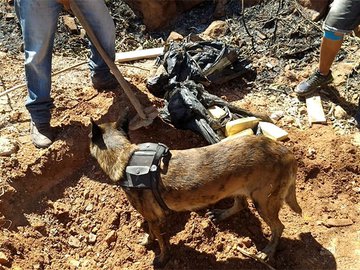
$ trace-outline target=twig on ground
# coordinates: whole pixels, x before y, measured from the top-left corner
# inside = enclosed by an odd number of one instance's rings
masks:
[[[56,76],[64,72],[79,66],[87,63],[87,61],[82,61],[84,62],[81,62],[72,66],[65,68],[59,71],[53,73],[52,76]],[[4,95],[6,95],[11,92],[18,89],[25,87],[27,85],[26,83],[22,83],[9,89],[5,91],[0,93],[0,97]]]
[[[237,250],[244,255],[253,259],[265,265],[270,269],[272,270],[276,270],[276,269],[257,256],[248,252],[243,249],[242,249],[239,247],[237,247]]]
[[[79,63],[63,69],[53,73],[52,76],[56,76],[67,71],[79,66],[83,65],[87,63],[87,61],[84,61]],[[22,83],[22,84],[17,85],[0,93],[0,97],[4,95],[9,95],[7,94],[13,91],[21,88],[26,87],[26,83]],[[141,69],[147,71],[149,71],[149,69],[146,69],[141,67],[130,65],[123,64],[119,64],[117,65],[122,66],[136,68]],[[8,100],[10,100],[9,96],[8,96]],[[2,78],[0,78],[1,80],[2,82]],[[3,85],[4,87],[4,84]]]
[[[244,0],[241,0],[241,15],[242,21],[244,25],[244,27],[247,33],[251,38],[252,48],[255,53],[257,52],[255,48],[254,42],[254,38],[249,31],[246,24],[244,16]]]
[[[305,16],[300,8],[300,4],[296,1],[299,1],[297,0],[294,1],[295,5],[295,8],[304,19],[309,22],[316,28],[321,32],[322,32],[322,28],[320,27],[306,16]]]
[[[2,76],[0,76],[0,82],[2,86],[4,91],[6,92],[6,88],[5,83]],[[12,107],[10,98],[8,94],[6,95],[7,97],[7,102],[11,109],[13,109]]]
[[[278,22],[279,18],[278,17],[280,10],[283,5],[283,1],[281,0],[279,0],[279,5],[276,13],[275,20],[275,25],[273,34],[272,38],[272,42],[274,43],[276,39],[276,34],[278,26]]]

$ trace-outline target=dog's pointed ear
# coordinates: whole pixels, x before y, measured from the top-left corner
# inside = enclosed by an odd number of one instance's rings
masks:
[[[102,137],[102,131],[100,127],[94,122],[92,118],[90,118],[90,121],[91,131],[89,135],[89,137],[93,142],[97,140]]]
[[[116,122],[115,126],[117,130],[121,130],[125,132],[125,134],[128,134],[129,130],[129,109],[127,106],[124,111],[120,116]]]

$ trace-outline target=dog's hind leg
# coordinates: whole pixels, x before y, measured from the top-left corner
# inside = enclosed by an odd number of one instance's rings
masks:
[[[253,198],[256,207],[260,215],[263,219],[269,226],[271,230],[271,237],[269,242],[264,249],[257,254],[257,255],[261,260],[266,261],[272,257],[276,251],[277,246],[281,236],[284,229],[284,225],[281,222],[278,216],[282,203],[278,197],[273,196],[267,197],[262,196],[262,198]]]
[[[234,198],[234,202],[232,206],[232,207],[225,209],[215,209],[208,211],[207,216],[214,222],[219,222],[237,213],[243,209],[247,207],[247,202],[245,197],[243,196],[238,196]]]
[[[154,221],[150,222],[149,220],[149,233],[154,235],[158,241],[160,248],[160,255],[156,256],[153,262],[154,267],[161,267],[165,266],[169,259],[170,259],[169,242],[167,238],[162,234],[160,228],[159,223],[158,221]]]

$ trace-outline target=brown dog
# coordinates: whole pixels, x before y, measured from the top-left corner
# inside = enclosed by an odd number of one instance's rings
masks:
[[[268,244],[258,256],[262,259],[267,259],[273,255],[284,228],[278,216],[279,211],[284,200],[296,213],[301,213],[301,209],[296,200],[295,187],[297,164],[293,155],[286,147],[263,136],[246,136],[241,138],[237,138],[204,147],[185,150],[173,150],[171,158],[166,166],[162,164],[160,173],[159,186],[159,192],[167,207],[174,211],[189,211],[203,208],[229,197],[234,198],[234,205],[228,209],[212,211],[213,220],[220,221],[238,212],[244,207],[245,197],[251,198],[264,221],[270,226],[272,235]],[[90,151],[106,174],[115,182],[121,181],[126,167],[133,152],[138,149],[137,145],[130,143],[124,131],[128,128],[121,118],[118,122],[99,125],[92,123]],[[150,240],[158,239],[161,252],[159,256],[155,258],[154,265],[161,266],[165,264],[169,258],[169,242],[163,236],[160,230],[160,225],[167,212],[160,206],[151,190],[126,189],[125,192],[132,205],[140,212],[149,225]]]

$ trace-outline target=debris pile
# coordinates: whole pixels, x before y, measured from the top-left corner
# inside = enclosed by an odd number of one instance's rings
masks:
[[[195,41],[196,37],[188,36],[184,41],[179,43],[173,42],[169,45],[167,50],[157,61],[157,66],[155,74],[148,79],[147,84],[148,89],[156,96],[164,98],[166,102],[160,114],[163,119],[173,124],[176,128],[192,130],[202,135],[210,143],[215,143],[225,138],[225,126],[229,121],[248,116],[254,116],[254,114],[230,104],[221,98],[211,94],[204,89],[211,84],[220,84],[237,77],[250,73],[254,73],[248,60],[242,58],[240,53],[237,49],[232,48],[221,42],[199,41]],[[218,114],[214,113],[217,110]]]
[[[242,93],[240,97],[247,95],[251,99],[255,97],[268,99],[269,114],[277,113],[282,116],[278,120],[285,120],[283,124],[303,129],[309,126],[308,118],[304,109],[305,103],[293,94],[293,89],[300,80],[308,76],[308,72],[317,67],[322,32],[321,28],[322,20],[314,22],[311,15],[295,1],[286,0],[280,1],[270,0],[262,1],[257,5],[241,9],[241,1],[229,0],[225,6],[224,22],[228,25],[227,32],[222,36],[217,37],[217,41],[240,49],[242,54],[253,63],[252,68],[258,73],[254,80],[248,81],[241,79],[236,81],[236,86]],[[145,26],[124,1],[106,1],[116,26],[116,51],[131,51],[137,49],[161,47],[171,31],[175,31],[184,36],[201,33],[213,22],[214,3],[206,1],[183,15],[173,24],[169,28],[156,32],[148,33]],[[359,53],[359,39],[351,35],[347,35],[341,50],[336,59],[334,66],[337,72],[333,85],[323,88],[320,93],[327,123],[332,124],[335,129],[342,133],[353,133],[356,129],[353,117],[360,97],[358,92],[360,63],[354,64],[353,56]],[[65,25],[63,16],[68,16],[64,11],[61,15],[55,40],[54,50],[58,53],[69,56],[86,59],[87,55],[88,43],[80,26],[75,18],[77,31],[69,31]],[[14,54],[18,53],[21,49],[21,37],[19,28],[13,7],[6,2],[0,3],[0,50]],[[340,116],[335,109],[338,105],[347,113]],[[230,81],[227,87],[233,87]],[[212,93],[212,89],[207,89]]]

